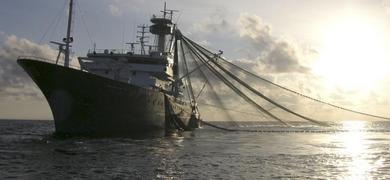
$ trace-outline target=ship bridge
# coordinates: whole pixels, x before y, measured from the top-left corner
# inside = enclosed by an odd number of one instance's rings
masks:
[[[82,69],[92,73],[112,79],[148,88],[166,88],[168,82],[172,81],[173,72],[172,71],[173,61],[172,56],[168,54],[164,55],[144,54],[135,54],[124,50],[105,49],[101,50],[94,50],[89,52],[86,57],[79,57],[79,62]]]
[[[126,43],[130,47],[127,49],[96,49],[96,48],[89,50],[86,57],[80,57],[79,61],[81,69],[98,75],[143,87],[150,88],[161,88],[167,90],[171,88],[172,83],[176,77],[174,70],[178,62],[174,62],[174,50],[173,46],[174,38],[174,32],[175,26],[172,22],[172,18],[174,10],[167,10],[165,4],[162,12],[162,16],[153,15],[150,21],[153,24],[149,26],[139,24],[137,33],[138,33],[136,42]],[[148,44],[151,38],[149,34],[154,35],[154,44]]]

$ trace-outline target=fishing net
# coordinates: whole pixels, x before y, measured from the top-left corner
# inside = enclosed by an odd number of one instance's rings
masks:
[[[186,85],[191,84],[192,98],[188,94],[188,97],[198,103],[198,107],[202,115],[203,120],[210,121],[226,121],[230,122],[229,126],[237,126],[239,122],[245,121],[256,122],[266,122],[275,121],[285,126],[289,126],[295,122],[308,122],[316,125],[325,126],[329,126],[333,122],[341,120],[390,120],[390,118],[367,113],[358,110],[360,106],[350,106],[357,109],[336,105],[347,103],[342,98],[337,102],[332,103],[324,100],[320,94],[317,94],[305,86],[305,82],[300,82],[300,90],[290,89],[274,82],[277,80],[271,77],[261,76],[261,72],[249,71],[255,69],[256,64],[246,63],[247,67],[243,68],[232,61],[227,60],[220,56],[221,54],[211,52],[183,35],[180,42],[181,50],[181,55],[187,70],[182,73],[188,73],[192,68],[193,70],[186,80]],[[283,79],[291,79],[290,83],[295,81],[294,77]],[[301,73],[296,76],[303,76]]]

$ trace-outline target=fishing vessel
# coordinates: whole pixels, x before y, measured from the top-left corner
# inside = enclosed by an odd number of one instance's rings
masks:
[[[78,57],[79,67],[70,66],[70,50],[73,39],[71,35],[73,0],[69,0],[67,34],[62,43],[56,42],[51,42],[59,46],[59,52],[56,60],[34,57],[19,57],[17,61],[29,75],[38,86],[44,95],[50,107],[54,120],[56,133],[65,134],[112,135],[120,135],[176,132],[181,131],[192,130],[198,126],[199,115],[196,103],[184,100],[182,77],[179,77],[179,64],[177,48],[177,39],[181,34],[172,21],[174,10],[167,10],[165,4],[162,16],[152,16],[150,26],[140,26],[139,42],[129,43],[131,47],[128,51],[122,50],[105,49],[101,50],[95,49],[89,50],[86,57]],[[147,31],[156,37],[153,45],[146,45]],[[63,64],[59,63],[62,53],[64,57]],[[140,51],[134,50],[136,45]]]

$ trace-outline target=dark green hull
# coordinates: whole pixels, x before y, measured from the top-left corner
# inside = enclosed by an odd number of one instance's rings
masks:
[[[30,76],[39,87],[49,103],[55,122],[56,133],[73,134],[105,135],[159,134],[169,131],[192,129],[188,126],[191,116],[191,107],[186,103],[178,103],[178,100],[157,90],[147,89],[117,81],[86,72],[49,63],[31,59],[18,59],[18,62]]]

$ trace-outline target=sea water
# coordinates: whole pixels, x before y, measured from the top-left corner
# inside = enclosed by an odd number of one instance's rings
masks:
[[[0,179],[153,179],[323,179],[390,179],[390,122],[343,121],[329,127],[319,127],[306,124],[296,124],[292,127],[282,127],[277,124],[241,123],[235,128],[258,130],[260,132],[228,132],[206,127],[177,136],[138,139],[130,138],[87,138],[83,137],[61,138],[53,136],[54,128],[53,121],[0,120]]]

